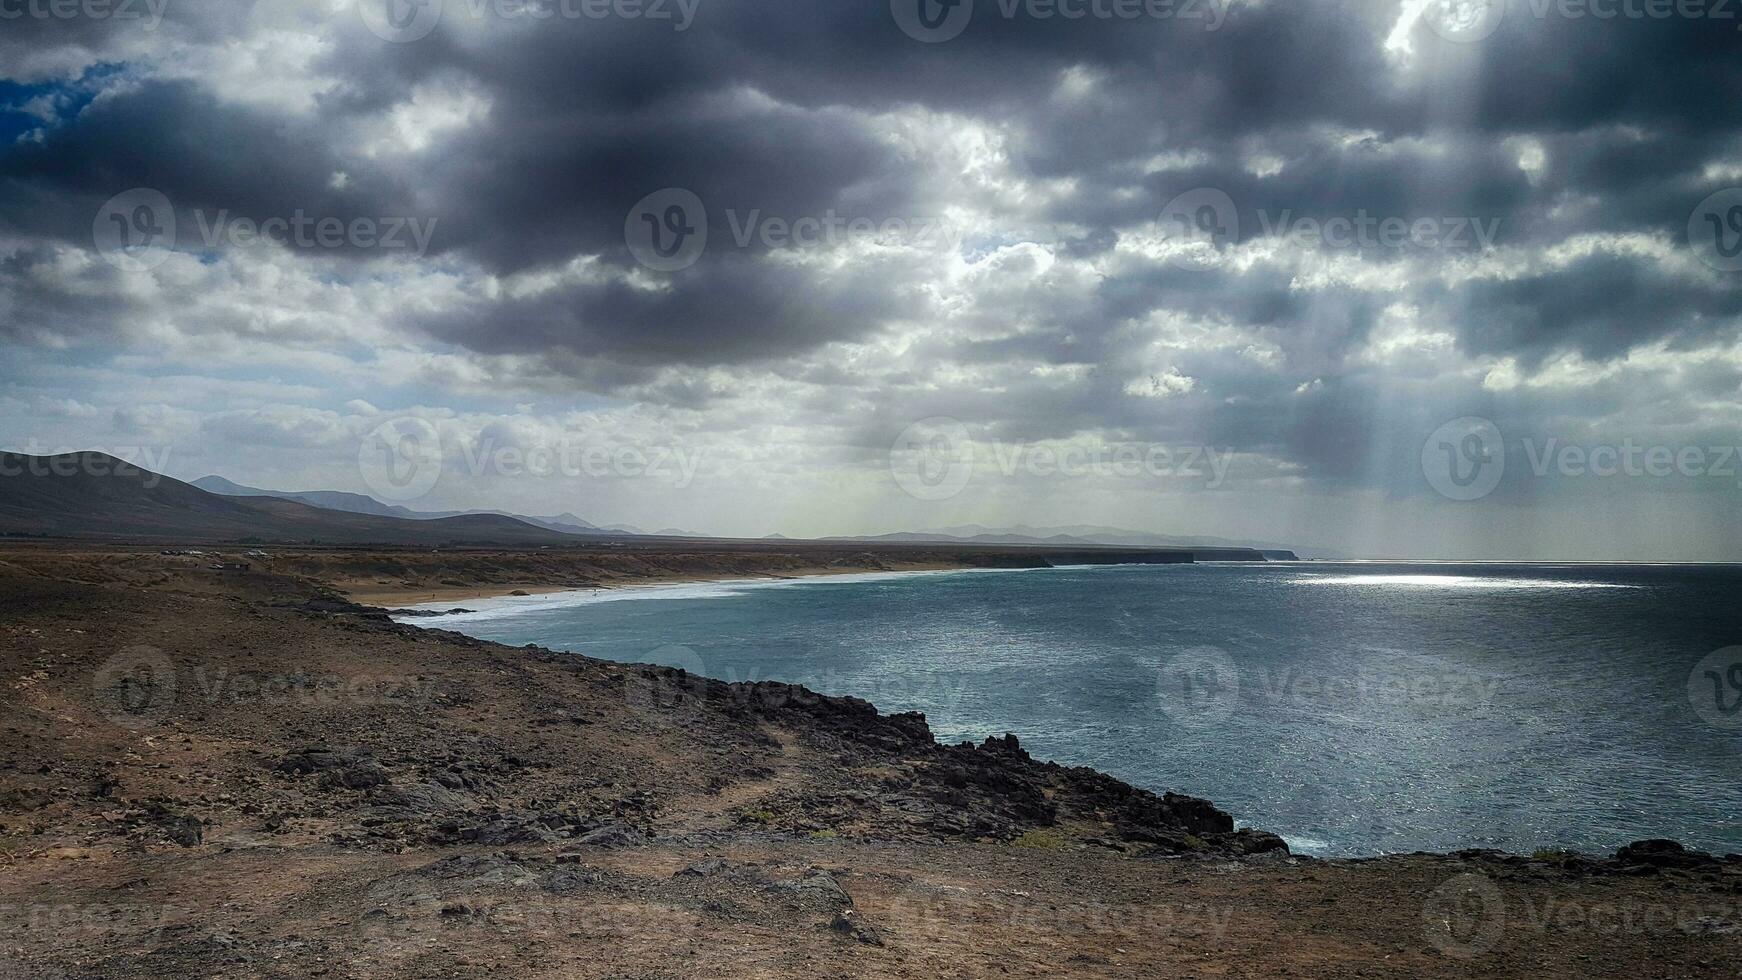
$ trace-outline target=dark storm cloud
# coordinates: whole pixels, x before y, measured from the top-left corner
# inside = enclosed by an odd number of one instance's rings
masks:
[[[55,237],[84,246],[92,245],[92,225],[106,199],[137,187],[162,191],[177,211],[180,242],[198,248],[202,224],[216,226],[220,212],[261,220],[301,213],[347,220],[358,216],[415,215],[410,189],[396,179],[366,170],[348,174],[348,155],[313,121],[283,119],[263,111],[227,103],[189,81],[151,81],[101,97],[41,142],[21,142],[0,156],[0,184],[8,189],[0,199],[0,229]],[[333,187],[334,174],[346,170],[350,179],[343,189]]]
[[[618,281],[562,287],[529,299],[481,302],[415,321],[431,335],[487,353],[523,353],[553,350],[604,357],[633,364],[719,364],[777,358],[832,342],[862,338],[912,305],[872,267],[852,270],[827,279],[812,278],[799,268],[758,262],[748,257],[731,257],[700,264],[673,276],[667,288],[652,290]]]
[[[694,191],[707,209],[717,243],[727,244],[732,229],[728,211],[747,219],[752,212],[792,219],[850,205],[843,189],[902,172],[901,162],[844,118],[755,107],[707,110],[678,103],[659,113],[622,116],[591,116],[574,110],[555,119],[504,105],[486,130],[450,143],[447,151],[466,161],[464,168],[443,168],[431,174],[423,189],[440,201],[450,235],[443,243],[461,249],[498,272],[511,272],[559,261],[580,252],[606,252],[616,263],[632,263],[624,248],[624,220],[639,199],[666,186]],[[879,201],[859,203],[862,213],[880,216],[911,213],[899,187],[890,187]]]
[[[1691,208],[1735,178],[1742,80],[1734,21],[1543,18],[1517,2],[1492,38],[1455,44],[1418,25],[1406,51],[1385,48],[1400,8],[1396,1],[1233,3],[1216,29],[1176,20],[1038,19],[980,0],[960,37],[929,45],[904,35],[886,3],[706,2],[686,31],[648,20],[474,18],[455,0],[441,26],[415,43],[384,43],[351,14],[328,29],[310,70],[325,82],[302,113],[245,100],[213,81],[154,74],[138,33],[118,24],[24,25],[35,44],[64,27],[59,43],[121,61],[126,82],[31,140],[0,149],[0,231],[87,247],[101,202],[132,186],[160,189],[180,208],[221,209],[257,219],[291,214],[434,217],[431,267],[511,285],[463,290],[456,302],[408,303],[400,322],[440,342],[484,355],[526,355],[582,386],[646,388],[685,408],[730,394],[711,381],[657,378],[661,366],[754,365],[855,391],[888,414],[949,413],[1031,439],[1099,428],[1275,450],[1317,474],[1356,480],[1369,453],[1395,409],[1381,368],[1353,364],[1389,305],[1401,304],[1456,333],[1455,351],[1537,364],[1566,351],[1603,362],[1659,340],[1685,346],[1733,337],[1742,289],[1690,261],[1693,276],[1646,248],[1603,247],[1582,258],[1550,263],[1540,253],[1579,235],[1641,236],[1683,249]],[[1435,272],[1482,257],[1482,249],[1357,248],[1334,253],[1387,280],[1381,285],[1318,284],[1285,257],[1187,270],[1125,252],[1176,195],[1204,186],[1229,194],[1248,248],[1278,222],[1356,217],[1492,222],[1511,270],[1444,279]],[[923,218],[954,205],[994,217],[968,254],[1020,240],[995,225],[1055,228],[1048,241],[1067,273],[1011,262],[982,293],[958,283],[945,255],[855,253],[837,262],[734,239],[732,216]],[[642,269],[624,243],[624,221],[642,196],[669,186],[693,191],[708,210],[710,243],[695,265],[672,274]],[[295,18],[222,5],[176,5],[160,37],[184,45],[225,42]],[[450,130],[412,119],[423,148],[372,150],[391,111],[427,89],[487,105]],[[120,300],[38,296],[20,289],[32,326],[86,337],[123,312]],[[829,345],[904,332],[915,362],[872,379],[822,363]],[[925,372],[940,365],[1084,368],[1075,384],[1000,376],[997,390],[945,391]],[[1240,340],[1153,352],[1148,324],[1170,317],[1221,324]],[[1133,375],[1166,370],[1191,380],[1191,389],[1148,400],[1125,391]],[[41,247],[0,264],[0,274],[21,282]],[[545,275],[555,285],[520,289],[512,280]],[[1240,353],[1247,344],[1274,353],[1267,362]],[[594,264],[587,274],[564,273],[578,257]]]
[[[1532,365],[1548,352],[1568,348],[1598,362],[1620,356],[1638,345],[1665,338],[1685,340],[1713,332],[1734,337],[1742,310],[1742,290],[1730,285],[1714,288],[1667,277],[1654,267],[1621,255],[1595,254],[1548,274],[1474,282],[1449,298],[1465,328],[1464,343],[1473,353],[1513,353]]]

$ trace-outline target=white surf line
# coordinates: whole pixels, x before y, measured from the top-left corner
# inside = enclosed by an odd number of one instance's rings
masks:
[[[502,595],[470,600],[433,601],[402,607],[411,610],[441,612],[463,607],[467,612],[438,616],[394,616],[395,621],[412,625],[431,626],[478,621],[605,602],[634,600],[726,598],[761,589],[805,585],[858,584],[926,576],[941,576],[986,573],[1005,573],[1050,570],[1046,568],[963,568],[959,569],[927,569],[837,574],[818,573],[775,578],[765,577],[640,584],[549,592],[525,596]]]

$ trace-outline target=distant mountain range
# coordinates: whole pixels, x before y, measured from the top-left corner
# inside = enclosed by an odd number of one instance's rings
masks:
[[[650,533],[628,524],[597,526],[571,513],[536,517],[492,510],[424,512],[382,502],[364,494],[328,490],[296,491],[262,490],[213,475],[187,483],[150,472],[101,453],[81,453],[45,458],[0,452],[0,534],[84,537],[238,541],[242,542],[419,545],[574,545],[591,538],[664,537],[706,540],[707,536],[669,527]],[[1219,551],[1255,550],[1274,560],[1294,557],[1287,545],[1209,537],[1170,536],[1097,525],[1050,527],[965,525],[924,531],[818,539],[832,542],[965,544],[1058,547],[1112,546],[1189,550],[1210,561]],[[772,533],[764,541],[794,540]],[[1309,557],[1339,557],[1315,552]]]
[[[133,540],[220,540],[247,543],[309,543],[441,546],[453,544],[524,546],[573,544],[576,537],[502,515],[473,514],[416,520],[393,515],[336,509],[268,494],[221,495],[137,467],[101,453],[79,453],[47,458],[0,452],[0,533]]]
[[[571,513],[544,517],[530,516],[495,510],[481,510],[426,512],[384,503],[364,494],[328,490],[300,491],[267,490],[241,485],[215,474],[194,480],[191,485],[215,494],[242,497],[268,497],[296,501],[332,510],[411,520],[436,520],[455,517],[484,515],[506,517],[551,530],[568,533],[615,534],[639,534],[645,533],[624,525],[609,528],[596,526]]]
[[[218,495],[250,497],[270,497],[295,501],[338,511],[413,520],[435,520],[465,516],[501,516],[567,534],[696,537],[706,536],[671,527],[649,532],[630,524],[595,525],[571,513],[548,516],[532,516],[498,510],[475,510],[428,512],[384,503],[364,494],[328,490],[300,491],[267,490],[246,486],[215,475],[195,479],[191,485]]]
[[[1072,546],[1095,545],[1197,549],[1251,549],[1274,554],[1292,553],[1305,557],[1333,559],[1347,557],[1324,549],[1301,549],[1281,543],[1230,539],[1213,536],[1174,536],[1114,527],[1082,524],[1052,527],[1027,526],[994,527],[972,524],[920,531],[864,536],[837,536],[824,540],[905,543],[933,542],[1046,546]]]

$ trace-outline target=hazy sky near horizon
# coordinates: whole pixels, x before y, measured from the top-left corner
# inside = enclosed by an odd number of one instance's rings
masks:
[[[418,509],[495,508],[733,535],[870,533],[965,524],[1096,524],[1298,543],[1366,556],[1742,560],[1742,4],[1627,0],[871,0],[260,0],[0,0],[0,449],[103,448],[188,479],[212,473],[258,487],[363,491]]]

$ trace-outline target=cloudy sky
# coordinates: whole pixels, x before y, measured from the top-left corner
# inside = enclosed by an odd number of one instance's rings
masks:
[[[260,487],[367,491],[422,510],[485,506],[731,535],[868,533],[963,524],[1094,524],[1291,542],[1369,556],[1739,559],[1742,502],[1742,2],[1625,0],[553,0],[0,0],[0,444],[32,452],[101,447],[187,479],[213,473]]]

